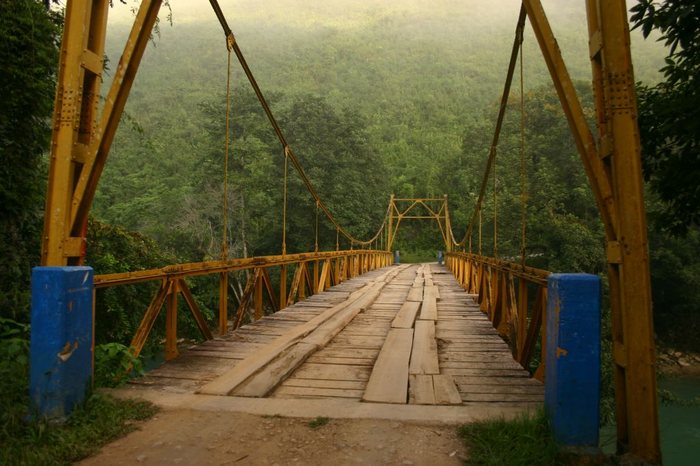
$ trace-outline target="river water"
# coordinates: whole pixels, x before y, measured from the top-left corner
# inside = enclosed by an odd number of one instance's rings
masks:
[[[681,402],[659,403],[660,429],[663,461],[665,466],[693,466],[700,465],[700,403],[688,406]],[[689,401],[695,398],[700,399],[700,377],[675,377],[658,380],[659,389],[671,391],[679,400]]]
[[[688,402],[694,399],[700,399],[700,377],[696,376],[692,377],[684,376],[682,377],[671,377],[659,379],[658,384],[660,390],[666,390],[672,393],[679,401],[665,402],[659,402],[659,419],[663,464],[667,466],[700,466],[700,404],[689,405]],[[601,429],[600,436],[601,446],[604,452],[610,454],[615,453],[615,426],[606,426]]]

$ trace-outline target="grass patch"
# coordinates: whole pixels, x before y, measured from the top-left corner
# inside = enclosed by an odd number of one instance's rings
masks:
[[[331,420],[327,417],[320,416],[315,418],[308,422],[308,426],[313,429],[315,429],[323,426],[327,424]]]
[[[495,465],[527,466],[536,465],[544,466],[561,464],[560,451],[552,436],[544,411],[540,410],[534,415],[523,414],[512,420],[505,420],[501,419],[484,421],[465,425],[459,428],[459,434],[465,441],[469,450],[467,464],[480,466]]]
[[[609,466],[617,464],[615,458],[600,454],[589,455],[560,448],[555,442],[544,410],[540,409],[536,414],[524,413],[512,420],[497,419],[468,424],[459,428],[458,433],[464,440],[468,448],[468,456],[467,465],[482,466],[529,466],[533,465],[544,466]]]
[[[73,412],[66,422],[58,425],[40,421],[16,424],[12,430],[4,429],[0,432],[0,464],[15,465],[59,465],[72,463],[97,452],[101,446],[136,429],[135,422],[151,418],[158,410],[153,404],[143,401],[117,399],[107,395],[93,394],[82,407]]]
[[[29,325],[6,319],[0,318],[0,465],[55,465],[70,464],[94,453],[104,444],[135,429],[135,421],[148,419],[157,412],[157,408],[149,402],[130,400],[120,400],[103,394],[94,394],[88,398],[84,405],[74,411],[64,423],[49,423],[43,420],[28,421],[29,405]],[[114,355],[118,364],[103,372],[103,379],[115,380],[110,376],[123,372],[124,359],[118,347]],[[117,348],[107,344],[105,348]],[[102,363],[109,358],[101,358]]]

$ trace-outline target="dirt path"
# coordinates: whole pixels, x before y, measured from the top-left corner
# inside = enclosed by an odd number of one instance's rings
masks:
[[[81,465],[118,465],[133,464],[156,465],[286,465],[291,464],[327,466],[352,464],[373,465],[462,465],[467,451],[457,436],[455,425],[420,424],[383,420],[330,419],[327,424],[312,429],[309,419],[258,416],[241,413],[167,409],[141,425],[137,431],[104,447],[100,453],[79,463]]]

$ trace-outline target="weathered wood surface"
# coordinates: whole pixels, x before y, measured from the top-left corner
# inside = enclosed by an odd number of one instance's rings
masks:
[[[409,369],[409,373],[413,375],[426,374],[440,374],[440,369],[439,367],[437,342],[435,336],[435,323],[432,321],[420,320],[415,323],[414,337]]]
[[[441,374],[452,377],[452,383],[464,403],[484,403],[509,405],[521,403],[525,405],[542,402],[544,389],[541,383],[529,377],[529,373],[513,360],[510,350],[475,302],[464,292],[451,275],[433,273],[433,280],[440,292],[441,298],[437,303],[439,319],[436,323],[436,333]]]
[[[392,328],[412,328],[417,315],[418,310],[420,309],[421,303],[416,301],[405,301],[402,305],[399,311],[394,319],[391,324]]]
[[[423,299],[419,319],[424,320],[429,320],[434,321],[438,320],[437,301],[433,290],[434,286],[425,286],[423,293]]]
[[[283,381],[312,354],[324,346],[336,335],[361,311],[367,308],[375,301],[386,284],[386,280],[394,277],[401,269],[385,271],[376,277],[362,288],[348,295],[345,299],[304,324],[294,327],[242,361],[237,365],[200,389],[199,393],[218,395],[228,395],[264,397]]]
[[[386,340],[376,361],[362,399],[371,402],[394,403],[406,404],[407,399],[409,367],[409,360],[413,339],[413,329],[392,329],[388,332]]]
[[[470,296],[465,293],[445,268],[434,265],[408,266],[382,286],[374,298],[351,310],[341,304],[348,300],[361,298],[378,277],[396,266],[370,272],[227,334],[183,351],[180,357],[131,382],[146,389],[193,392],[214,384],[227,374],[237,374],[240,380],[232,390],[231,377],[218,393],[251,396],[271,396],[281,398],[343,398],[357,400],[386,401],[433,405],[462,403],[495,406],[530,406],[543,400],[543,387],[514,361],[507,346]],[[395,330],[403,330],[403,336],[386,337]],[[430,300],[424,320],[422,310],[426,299]],[[375,370],[378,382],[369,382]],[[434,313],[429,309],[434,302]]]

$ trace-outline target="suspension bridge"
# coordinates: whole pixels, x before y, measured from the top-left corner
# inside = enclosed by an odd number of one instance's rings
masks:
[[[32,396],[37,406],[47,412],[52,405],[50,390],[65,391],[61,376],[47,384],[45,373],[68,371],[74,390],[85,392],[86,379],[77,378],[76,360],[91,369],[91,309],[84,319],[71,317],[75,308],[94,305],[93,290],[154,281],[158,287],[131,342],[133,354],[139,355],[164,307],[166,364],[133,381],[136,389],[160,399],[179,393],[192,405],[218,396],[274,411],[281,400],[324,409],[371,416],[386,408],[410,416],[463,420],[532,408],[544,402],[547,366],[556,378],[571,349],[559,341],[548,354],[557,321],[564,321],[565,295],[553,283],[550,272],[527,266],[524,251],[519,261],[507,261],[494,257],[482,256],[479,242],[482,206],[495,161],[502,124],[522,44],[524,23],[529,19],[564,110],[605,226],[615,371],[618,449],[657,464],[660,460],[651,304],[634,82],[629,46],[629,31],[624,0],[586,0],[590,53],[596,109],[596,136],[589,127],[541,3],[537,0],[522,1],[499,111],[476,206],[462,238],[454,237],[447,199],[390,199],[384,220],[372,238],[355,238],[338,220],[313,187],[266,100],[217,1],[209,0],[223,29],[230,72],[234,58],[240,64],[278,138],[283,155],[285,191],[281,253],[272,257],[230,258],[225,227],[220,260],[172,265],[163,268],[93,276],[84,263],[88,214],[129,92],[158,14],[161,0],[142,1],[103,106],[99,110],[108,0],[74,0],[67,3],[54,121],[42,258],[34,278],[34,302],[43,302],[48,318],[33,310],[33,332],[53,332],[54,323],[89,322],[82,337],[71,337],[63,327],[44,347],[32,342]],[[315,251],[290,255],[286,248],[287,176],[291,169],[300,177],[315,204],[317,216],[324,215],[336,230],[336,251],[319,251],[317,234]],[[404,219],[430,220],[438,223],[445,249],[445,265],[435,263],[415,265],[394,264],[391,246]],[[219,280],[218,328],[212,332],[188,286],[188,278],[209,275]],[[203,343],[183,350],[178,345],[178,300],[183,300],[202,333]],[[229,296],[229,275],[244,270],[249,279],[234,306]],[[64,279],[41,278],[43,273],[79,274],[57,290],[38,284]],[[223,171],[228,174],[229,144],[227,130]],[[46,355],[54,351],[60,358],[46,369]],[[224,182],[224,224],[229,193]],[[350,248],[340,249],[341,238]]]

